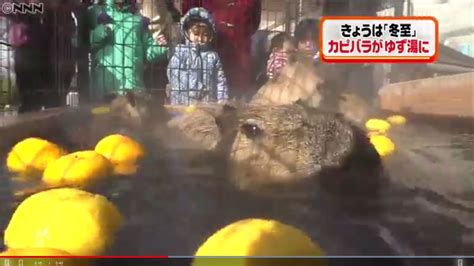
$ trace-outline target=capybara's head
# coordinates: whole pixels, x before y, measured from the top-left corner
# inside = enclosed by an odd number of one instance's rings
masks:
[[[301,180],[318,175],[323,170],[329,168],[343,168],[359,147],[359,139],[361,135],[350,122],[346,121],[343,116],[335,113],[329,113],[307,108],[299,104],[294,105],[272,106],[251,106],[239,111],[237,133],[231,149],[230,160],[233,179],[238,187],[242,188],[257,187],[261,185],[284,183]],[[371,144],[365,141],[362,146]]]
[[[369,117],[370,108],[369,103],[359,96],[353,93],[343,93],[340,98],[338,105],[339,105],[339,112],[341,113],[348,119],[359,125],[363,125]]]
[[[151,115],[152,110],[151,109],[153,105],[151,96],[145,93],[128,92],[125,95],[119,96],[112,100],[111,105],[110,105],[112,114],[119,116],[124,122],[132,126],[136,127],[140,127],[144,125]]]
[[[183,138],[183,140],[190,144],[192,147],[210,151],[214,150],[221,139],[220,133],[215,116],[211,113],[205,110],[197,108],[191,112],[182,114],[170,120],[167,124],[168,127],[172,129]]]

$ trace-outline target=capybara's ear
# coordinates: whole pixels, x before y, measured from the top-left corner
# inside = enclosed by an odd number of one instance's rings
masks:
[[[127,92],[125,96],[129,102],[132,107],[135,107],[136,105],[136,99],[135,94],[131,92]]]
[[[300,98],[294,102],[296,103],[294,104],[302,106],[303,107],[307,107],[306,103]]]
[[[227,103],[223,105],[223,113],[234,112],[237,110],[236,106],[234,106],[230,104]]]
[[[111,110],[114,112],[115,112],[121,109],[125,105],[128,100],[123,97],[117,96],[116,95],[113,99],[110,95],[109,97],[111,98],[107,99],[111,102],[109,102]]]
[[[106,94],[103,98],[103,102],[109,104],[111,104],[116,98],[117,100],[118,95],[113,93],[109,94]]]
[[[303,108],[304,108],[305,111],[307,115],[309,115],[320,112],[320,110],[310,102],[313,99],[309,98],[305,100],[304,100],[300,98],[293,103]],[[310,122],[309,124],[311,124]]]
[[[215,120],[217,125],[219,129],[222,134],[227,134],[230,132],[234,131],[237,127],[238,123],[237,116],[237,107],[228,104],[224,104],[222,108],[222,111],[219,115],[215,116]]]

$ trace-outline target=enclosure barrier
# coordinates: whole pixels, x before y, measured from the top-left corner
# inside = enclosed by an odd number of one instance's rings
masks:
[[[472,87],[472,82],[474,78],[474,72],[462,74],[423,79],[397,83],[387,85],[379,91],[380,105],[381,109],[397,112],[403,111],[418,114],[467,117],[474,118],[473,100]]]

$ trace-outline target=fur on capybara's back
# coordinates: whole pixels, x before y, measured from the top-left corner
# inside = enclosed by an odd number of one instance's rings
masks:
[[[215,116],[211,113],[201,109],[197,109],[189,113],[185,113],[177,117],[170,120],[167,125],[170,129],[175,130],[182,135],[182,137],[186,140],[188,144],[200,149],[211,151],[215,149],[221,139],[221,135],[217,125]]]
[[[230,123],[234,116],[237,107],[243,103],[233,102],[229,102],[225,104],[211,103],[202,104],[191,107],[181,106],[166,106],[167,110],[175,115],[167,124],[167,128],[172,130],[190,145],[194,146],[196,148],[209,151],[214,151],[221,142],[223,133],[225,135],[228,128],[231,132],[233,127]]]
[[[155,102],[152,96],[145,92],[130,92],[126,94],[118,96],[111,101],[110,106],[112,114],[120,118],[123,122],[132,127],[139,129],[141,129],[147,126],[151,120],[155,121],[159,119],[166,119],[166,117],[163,117],[164,111],[165,112],[163,107]]]

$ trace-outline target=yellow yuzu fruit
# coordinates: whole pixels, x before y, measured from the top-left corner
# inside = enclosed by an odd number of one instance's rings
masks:
[[[66,153],[64,150],[57,145],[46,140],[38,138],[27,138],[15,145],[9,153],[7,159],[7,167],[9,171],[24,176],[40,176],[50,162],[55,160]]]
[[[195,256],[321,256],[324,254],[320,247],[311,240],[304,232],[289,225],[284,224],[274,220],[252,219],[244,219],[231,224],[219,230],[206,240],[198,249]],[[275,261],[267,260],[260,260],[242,258],[229,260],[234,265],[270,265],[274,265]],[[193,266],[208,265],[218,265],[223,263],[218,260],[203,259],[196,258],[193,263]]]
[[[190,113],[196,110],[196,105],[191,105],[187,107],[186,106],[185,111],[186,113]]]
[[[122,217],[116,207],[103,196],[71,188],[60,188],[40,192],[29,197],[20,204],[14,213],[5,231],[4,238],[5,245],[10,249],[25,248],[53,248],[62,250],[77,256],[101,255],[113,241],[115,232],[119,229],[122,222]]]
[[[406,118],[400,115],[394,115],[392,116],[391,116],[386,119],[390,124],[395,125],[402,125],[406,123]]]
[[[92,109],[91,112],[92,114],[97,115],[105,114],[110,113],[111,110],[110,107],[106,106],[101,106],[103,107],[97,107]]]
[[[59,186],[68,185],[85,186],[93,184],[103,178],[106,177],[112,173],[113,167],[110,161],[102,155],[93,151],[80,151],[65,155],[50,163],[43,173],[43,182],[50,186]]]
[[[395,150],[395,145],[388,137],[381,135],[373,135],[371,136],[370,137],[370,141],[373,145],[381,157],[384,157],[394,152]]]
[[[144,155],[144,149],[141,144],[130,138],[126,136],[118,134],[114,134],[106,137],[99,141],[95,148],[96,152],[103,155],[111,161],[113,165],[115,174],[125,175],[134,174],[137,169],[137,165],[139,161]]]
[[[387,121],[380,119],[369,119],[366,123],[365,125],[367,129],[367,130],[372,131],[383,133],[386,133],[391,127],[390,123],[387,122]]]

